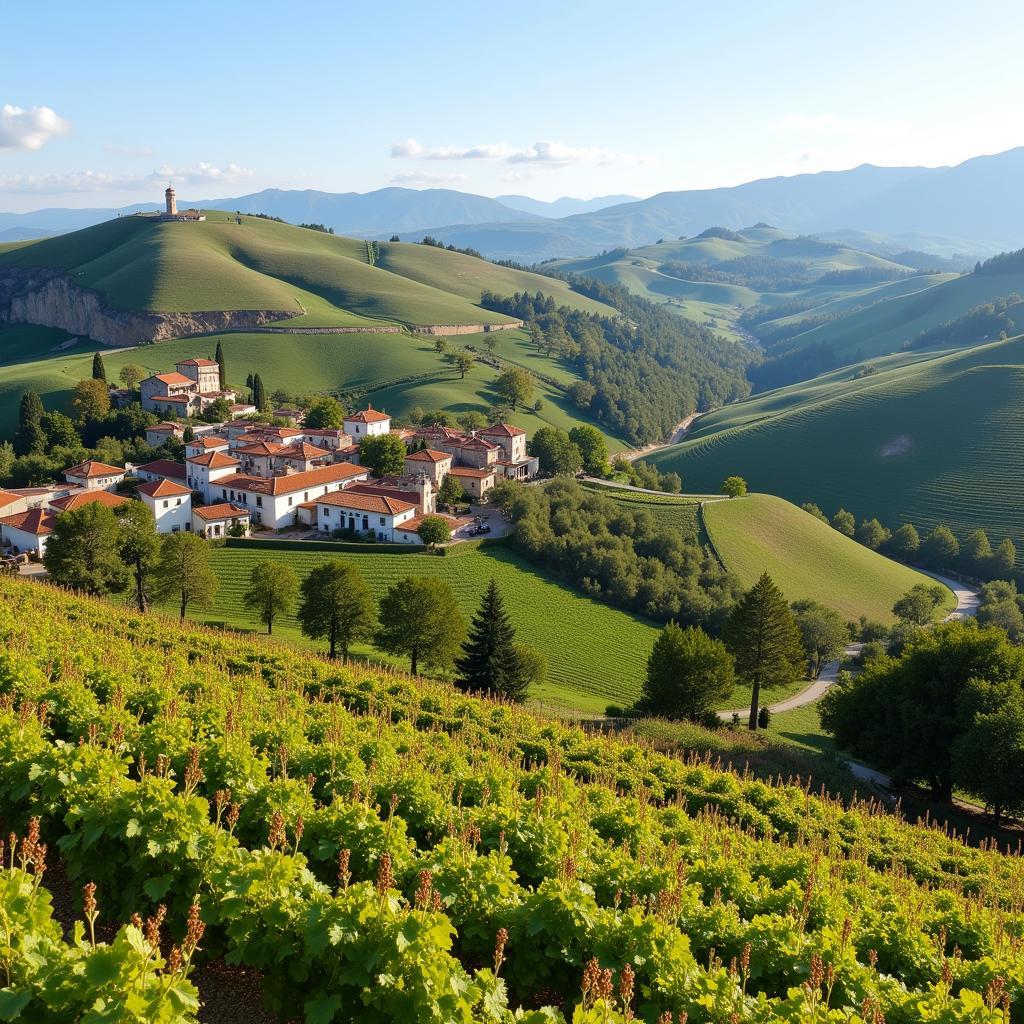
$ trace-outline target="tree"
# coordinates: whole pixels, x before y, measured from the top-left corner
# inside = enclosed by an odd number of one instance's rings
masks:
[[[472,353],[464,348],[452,354],[452,361],[456,368],[460,373],[460,379],[464,379],[466,374],[475,364],[475,359]]]
[[[479,410],[471,410],[461,414],[457,418],[457,423],[466,432],[471,433],[485,428],[488,424],[486,417]]]
[[[531,645],[523,644],[516,644],[516,653],[525,691],[528,691],[531,686],[539,685],[545,681],[547,674],[547,659],[541,651]]]
[[[60,447],[79,447],[82,442],[72,420],[64,414],[56,411],[43,414],[41,425],[46,437],[46,442],[49,449]]]
[[[1024,697],[1018,688],[1011,688],[995,710],[979,714],[967,731],[952,744],[953,773],[958,784],[991,807],[995,824],[999,826],[1003,814],[1019,815],[1024,813],[1024,787],[1020,784],[1024,776]]]
[[[92,379],[101,381],[106,385],[107,381],[105,366],[100,351],[94,353],[92,368]]]
[[[250,572],[248,589],[243,594],[243,605],[255,614],[266,627],[268,635],[272,634],[273,623],[278,616],[290,614],[294,609],[299,589],[298,576],[289,564],[280,561],[266,560],[256,564]]]
[[[831,524],[834,529],[845,536],[853,538],[855,531],[855,519],[853,515],[841,507],[831,520]]]
[[[8,479],[12,472],[16,457],[13,445],[8,441],[4,441],[0,443],[0,481]]]
[[[19,426],[15,435],[14,443],[16,454],[20,456],[43,453],[46,446],[46,437],[41,425],[44,409],[38,393],[30,390],[22,394],[19,406]]]
[[[466,496],[464,489],[455,476],[449,472],[444,478],[438,491],[438,501],[450,507],[465,500]]]
[[[976,623],[956,621],[918,632],[897,659],[881,659],[868,663],[858,675],[841,679],[838,685],[830,688],[820,703],[822,726],[834,736],[839,746],[902,781],[923,781],[930,786],[934,797],[949,802],[956,780],[953,757],[958,739],[970,730],[978,714],[996,709],[979,705],[978,681],[984,681],[986,690],[995,690],[1010,682],[1019,689],[1024,673],[1024,650],[1013,645],[1001,629],[977,627]]]
[[[813,516],[821,522],[828,524],[829,520],[822,510],[817,504],[811,503],[805,503],[800,506],[802,510]]]
[[[576,381],[567,389],[567,393],[575,405],[582,410],[588,409],[596,395],[596,390],[593,385],[586,381]]]
[[[354,565],[334,559],[323,563],[311,571],[301,583],[301,601],[298,616],[303,634],[311,639],[328,639],[329,655],[333,660],[340,653],[346,660],[352,644],[371,637],[375,626],[375,609],[372,595],[362,575]]]
[[[991,573],[996,576],[1006,576],[1014,571],[1016,559],[1016,547],[1008,536],[994,550],[991,561]]]
[[[917,584],[893,604],[892,613],[900,620],[920,626],[929,625],[934,618],[936,611],[946,597],[946,589],[939,585]]]
[[[228,387],[226,365],[222,342],[218,340],[216,346],[214,358],[218,365],[219,381],[220,390],[225,391]]]
[[[126,583],[126,572],[118,551],[119,535],[117,519],[111,508],[98,502],[92,502],[58,515],[45,549],[44,563],[49,576],[55,583],[98,596],[120,591]]]
[[[263,412],[268,411],[270,407],[266,391],[260,374],[256,373],[253,377],[252,392],[252,404],[255,405],[258,411]]]
[[[403,441],[396,434],[368,435],[362,438],[359,445],[359,464],[369,469],[372,475],[378,477],[386,475],[399,475],[403,472],[407,450]]]
[[[500,397],[508,402],[514,412],[518,405],[528,405],[531,399],[535,385],[533,376],[527,371],[519,367],[510,367],[501,374],[495,381],[494,388]]]
[[[545,426],[536,431],[529,443],[529,453],[538,458],[540,471],[552,475],[567,474],[572,475],[578,472],[582,466],[582,455],[579,448],[571,441],[565,432],[553,427]]]
[[[734,659],[721,641],[711,637],[700,628],[692,626],[683,628],[670,621],[657,637],[647,663],[647,671],[638,708],[645,713],[672,719],[685,719],[700,722],[731,694],[735,683]]]
[[[438,545],[447,543],[451,537],[451,529],[448,523],[442,516],[432,515],[427,515],[422,520],[417,528],[417,532],[422,542],[432,549]]]
[[[184,620],[187,608],[191,604],[206,608],[211,604],[219,585],[218,579],[209,564],[209,547],[205,541],[193,533],[180,532],[166,535],[162,541],[158,560],[153,575],[153,586],[154,596],[161,600],[177,599],[180,618]]]
[[[130,572],[134,588],[134,603],[139,613],[145,613],[149,608],[151,578],[160,550],[160,541],[153,514],[142,501],[130,501],[118,507],[116,513],[119,527],[118,552],[121,559]]]
[[[920,546],[920,538],[918,532],[913,524],[905,523],[892,534],[887,546],[889,553],[894,557],[901,560],[910,560],[918,553]]]
[[[205,422],[212,423],[219,423],[227,421],[232,418],[232,413],[231,406],[227,399],[223,397],[218,397],[205,408],[202,413],[202,418]]]
[[[521,704],[526,698],[528,685],[515,643],[515,633],[504,607],[503,600],[493,577],[471,622],[468,636],[462,646],[462,654],[456,661],[456,685],[465,691],[484,693],[505,698]]]
[[[922,557],[927,565],[937,568],[947,568],[954,565],[959,555],[960,549],[958,541],[950,529],[944,525],[940,524],[933,528],[922,543],[920,551]]]
[[[304,425],[312,429],[339,429],[343,426],[344,418],[344,409],[338,399],[331,396],[322,396],[313,401],[306,413]]]
[[[608,451],[605,439],[601,432],[591,425],[579,425],[571,429],[568,434],[570,441],[576,445],[581,454],[583,468],[587,473],[597,476],[604,476],[608,470]]]
[[[119,379],[124,388],[130,391],[137,391],[142,380],[147,376],[144,368],[136,363],[128,363],[123,366],[119,372]]]
[[[727,495],[729,498],[733,498],[746,495],[748,490],[747,483],[743,477],[733,475],[726,478],[723,482],[720,489],[720,493]]]
[[[765,572],[751,589],[741,597],[726,622],[723,632],[725,644],[735,659],[736,674],[753,689],[748,725],[750,730],[756,731],[761,689],[788,683],[802,675],[805,655],[798,626],[782,592]]]
[[[850,641],[850,628],[838,612],[812,600],[802,600],[793,603],[792,608],[808,660],[811,678],[818,679],[824,665],[841,657]]]
[[[446,338],[442,336],[435,337],[434,346],[434,350],[439,354],[443,354],[446,350],[447,346],[447,342]]]
[[[195,440],[195,431],[191,424],[189,424],[184,427],[182,435],[182,443],[187,445]]]
[[[421,664],[439,669],[451,666],[465,635],[465,625],[454,593],[449,585],[440,579],[423,577],[405,577],[391,586],[380,603],[380,628],[377,634],[377,645],[387,653],[410,657],[411,674],[416,675]]]
[[[993,552],[989,539],[984,529],[978,528],[970,533],[965,539],[960,551],[961,564],[966,571],[976,576],[982,576],[988,572]]]
[[[863,520],[856,530],[855,535],[857,542],[872,550],[877,550],[891,538],[891,532],[883,526],[876,517],[869,520]]]
[[[96,379],[86,379],[78,382],[74,389],[72,403],[78,414],[78,424],[83,425],[91,421],[104,419],[110,410],[110,402],[109,393],[105,381]]]

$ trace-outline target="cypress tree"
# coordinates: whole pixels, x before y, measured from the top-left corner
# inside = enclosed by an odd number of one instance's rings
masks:
[[[748,726],[753,732],[757,729],[761,688],[788,683],[804,674],[805,655],[798,625],[784,595],[765,571],[752,589],[743,595],[731,613],[723,631],[723,640],[735,660],[736,674],[752,687],[752,695]]]
[[[227,389],[227,380],[225,359],[220,339],[218,341],[216,347],[214,358],[218,365],[219,371],[219,386],[222,391]]]
[[[94,355],[92,370],[92,378],[98,380],[107,381],[106,373],[104,363],[101,355],[98,350]]]
[[[17,455],[28,455],[42,452],[46,445],[46,436],[42,426],[44,410],[40,397],[36,392],[30,390],[23,393],[19,407],[19,426],[16,433],[14,445]]]
[[[258,411],[263,412],[267,410],[268,406],[268,402],[264,386],[260,375],[257,373],[253,376],[252,395],[252,400]]]
[[[254,378],[251,372],[247,375],[246,382],[246,387],[251,391],[253,387],[254,383]]]
[[[456,661],[457,684],[462,690],[488,693],[519,702],[525,700],[528,683],[524,675],[514,643],[515,633],[504,607],[503,600],[493,577],[472,621],[469,634],[463,645],[463,656]]]

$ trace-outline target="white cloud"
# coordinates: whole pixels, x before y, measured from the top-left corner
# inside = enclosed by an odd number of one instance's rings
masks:
[[[146,179],[133,176],[124,176],[88,170],[62,174],[0,176],[0,193],[9,194],[36,194],[41,195],[100,192],[126,190],[143,187],[146,183]]]
[[[169,165],[157,166],[147,179],[153,181],[171,180],[177,184],[201,184],[206,183],[235,184],[243,182],[253,176],[253,171],[232,163],[220,168],[205,162],[201,162],[193,167],[174,167]]]
[[[420,186],[429,187],[439,185],[464,183],[468,180],[468,176],[460,173],[439,173],[410,171],[397,174],[391,178],[392,182],[399,185]]]
[[[0,109],[0,149],[13,149],[36,150],[41,149],[51,138],[66,134],[70,129],[70,124],[49,107],[39,106],[26,109],[5,103]]]
[[[448,146],[427,148],[414,139],[410,139],[391,146],[391,156],[395,158],[422,158],[430,160],[450,161],[473,160],[477,159],[502,161],[510,164],[527,163],[543,164],[553,167],[559,167],[582,164],[592,164],[604,166],[616,163],[650,163],[650,158],[618,153],[598,147],[572,147],[561,141],[553,140],[542,140],[524,148],[516,148],[505,142],[478,144],[466,147]]]

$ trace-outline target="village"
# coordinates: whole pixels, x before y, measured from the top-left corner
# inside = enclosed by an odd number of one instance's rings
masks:
[[[66,468],[63,483],[0,491],[0,543],[8,554],[41,558],[58,516],[93,501],[113,507],[138,499],[151,510],[159,533],[190,532],[210,540],[264,533],[295,539],[349,538],[404,545],[425,544],[421,530],[426,520],[441,520],[452,543],[493,530],[484,508],[488,493],[500,479],[527,480],[537,476],[539,460],[527,454],[527,432],[504,422],[465,432],[439,424],[394,428],[390,415],[371,406],[345,415],[341,428],[304,427],[301,409],[275,410],[276,427],[256,420],[257,406],[239,401],[236,391],[221,389],[218,362],[194,357],[176,364],[174,372],[154,374],[140,382],[142,408],[169,418],[146,429],[146,442],[157,448],[172,440],[184,445],[184,460],[163,459],[120,467],[93,460]],[[400,469],[391,459],[393,472],[374,475],[360,457],[365,445],[389,434],[404,445]],[[218,401],[232,416],[221,423],[189,422]],[[470,513],[451,515],[440,511],[468,505]]]

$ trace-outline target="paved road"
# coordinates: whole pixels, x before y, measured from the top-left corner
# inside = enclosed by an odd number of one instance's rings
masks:
[[[768,707],[773,714],[795,709],[816,701],[836,682],[842,661],[836,660],[825,665],[818,678],[800,692]],[[977,588],[949,577],[924,570],[919,570],[951,589],[957,601],[954,610],[947,615],[944,621],[959,620],[976,615],[980,600],[980,592]],[[722,721],[730,721],[735,712],[744,720],[749,714],[749,707],[718,712]],[[844,653],[844,659],[849,659],[859,654],[863,646],[860,642],[848,645]],[[862,766],[856,767],[875,776],[881,774]]]
[[[693,413],[678,423],[667,440],[647,445],[637,449],[621,453],[621,457],[631,461],[641,458],[653,452],[680,442],[686,435],[701,413]]]

